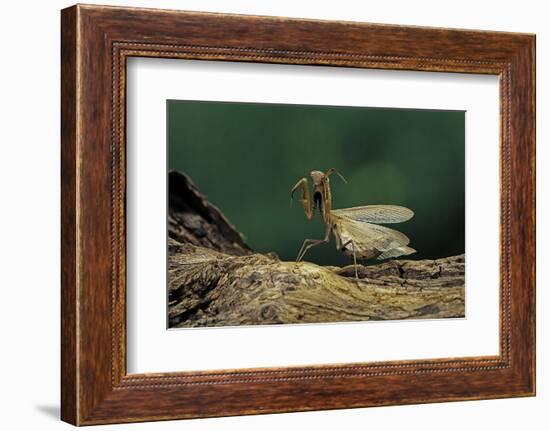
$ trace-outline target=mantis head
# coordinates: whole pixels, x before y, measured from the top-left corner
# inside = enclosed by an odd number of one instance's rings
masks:
[[[336,173],[341,179],[344,183],[347,183],[346,179],[334,168],[332,168],[324,172],[315,170],[310,172],[310,175],[312,179],[314,187],[315,186],[320,186],[325,179],[325,178],[329,178],[333,173]]]
[[[310,177],[312,178],[314,203],[317,207],[321,202],[322,198],[321,194],[324,184],[333,173],[335,173],[341,178],[344,183],[347,183],[346,179],[334,168],[332,168],[324,172],[316,170],[310,172]],[[307,179],[304,177],[298,181],[291,191],[291,199],[290,204],[292,207],[292,198],[295,191],[301,188],[302,190],[302,203],[306,211],[306,215],[309,220],[312,216],[311,204],[309,196]]]
[[[318,186],[321,185],[325,177],[325,173],[324,172],[315,170],[310,172],[310,175],[312,179],[313,183],[314,186]]]

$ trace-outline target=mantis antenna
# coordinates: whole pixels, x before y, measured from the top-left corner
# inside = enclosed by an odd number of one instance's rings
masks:
[[[347,181],[342,174],[338,172],[335,168],[332,168],[328,170],[325,175],[328,177],[334,173],[336,173],[340,178],[343,182],[347,184]]]

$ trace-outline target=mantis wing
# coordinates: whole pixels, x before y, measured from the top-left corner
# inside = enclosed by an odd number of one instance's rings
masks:
[[[409,245],[410,240],[406,235],[396,230],[387,227],[364,222],[355,221],[346,217],[338,217],[334,217],[337,233],[339,234],[343,245],[351,239],[357,249],[370,250],[378,254]]]
[[[391,258],[408,255],[412,254],[416,252],[416,250],[410,247],[406,246],[403,246],[384,252],[378,256],[377,255],[377,260],[382,260],[386,259]]]
[[[331,213],[339,217],[345,217],[359,222],[372,223],[398,223],[406,221],[410,219],[414,216],[414,212],[407,208],[401,206],[389,205],[367,205],[369,206],[364,206],[332,210]]]
[[[337,236],[337,240],[347,254],[352,254],[361,259],[367,259],[376,258],[380,260],[411,254],[417,251],[408,246],[409,242],[409,238],[401,232],[382,226],[364,222],[360,222],[344,217],[335,216],[331,213],[333,217],[335,236]]]

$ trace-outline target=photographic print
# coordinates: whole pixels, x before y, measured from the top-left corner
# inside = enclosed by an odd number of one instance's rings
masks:
[[[76,426],[107,424],[532,396],[536,387],[535,35],[502,31],[467,30],[265,16],[77,5],[61,11],[61,337],[61,419]]]
[[[169,328],[344,322],[465,317],[465,111],[171,100],[167,102],[168,219],[167,224],[168,271],[167,318]]]

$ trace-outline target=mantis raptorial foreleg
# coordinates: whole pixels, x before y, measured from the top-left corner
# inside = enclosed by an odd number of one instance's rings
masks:
[[[305,254],[310,248],[320,244],[328,243],[329,241],[331,229],[329,225],[327,227],[324,239],[305,239],[298,255],[296,262],[300,262],[304,256]]]
[[[304,177],[298,181],[291,191],[291,206],[292,204],[292,199],[294,194],[300,187],[302,188],[301,203],[305,213],[307,219],[311,221],[313,219],[314,213],[313,207],[310,196],[307,179]]]

